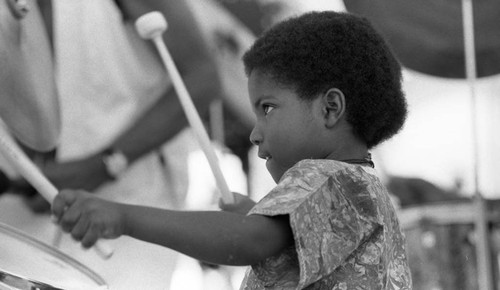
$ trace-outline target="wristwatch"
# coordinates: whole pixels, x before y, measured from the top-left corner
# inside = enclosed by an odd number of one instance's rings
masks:
[[[15,18],[20,19],[24,18],[30,10],[29,6],[28,1],[24,0],[9,0],[7,2],[12,14]]]
[[[128,165],[128,160],[126,156],[121,151],[111,148],[107,148],[103,153],[102,160],[105,166],[107,173],[114,179],[118,178],[119,175],[127,169]]]

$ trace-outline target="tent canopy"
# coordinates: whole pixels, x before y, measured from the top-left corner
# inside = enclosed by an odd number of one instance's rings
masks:
[[[408,68],[419,72],[440,77],[453,78],[465,78],[465,64],[464,41],[461,0],[421,0],[417,1],[411,0],[343,0],[348,11],[368,18],[386,39],[403,65]],[[485,77],[500,73],[500,0],[473,1],[476,60],[478,77]]]

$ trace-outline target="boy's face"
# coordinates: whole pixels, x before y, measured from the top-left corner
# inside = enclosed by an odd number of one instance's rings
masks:
[[[308,102],[300,100],[294,89],[276,82],[268,75],[258,70],[254,70],[250,75],[248,84],[250,100],[257,118],[255,126],[250,136],[251,142],[259,146],[259,157],[267,160],[266,165],[275,182],[279,182],[283,174],[297,162],[304,159],[311,159],[324,158],[328,153],[322,149],[321,137],[325,128],[318,104],[319,99]]]

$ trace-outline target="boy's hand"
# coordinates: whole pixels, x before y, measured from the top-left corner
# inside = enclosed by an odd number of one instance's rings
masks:
[[[233,191],[234,203],[230,204],[225,204],[221,198],[219,201],[219,206],[221,210],[237,213],[244,214],[246,215],[256,203],[247,196],[234,192]]]
[[[92,247],[99,238],[105,238],[109,239],[116,238],[124,234],[125,226],[125,217],[122,209],[122,205],[104,200],[94,196],[87,192],[80,190],[62,190],[55,198],[52,205],[52,212],[55,217],[58,224],[62,227],[63,231],[70,233],[75,240],[80,241],[85,248]]]

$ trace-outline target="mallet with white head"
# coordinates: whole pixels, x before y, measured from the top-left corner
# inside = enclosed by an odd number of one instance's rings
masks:
[[[190,125],[194,131],[198,141],[207,159],[221,194],[222,199],[224,203],[229,204],[234,202],[233,196],[229,189],[219,166],[218,160],[207,133],[199,115],[172,58],[163,40],[162,35],[167,28],[167,23],[162,13],[155,11],[143,15],[137,19],[135,25],[138,32],[142,38],[152,40],[156,47],[170,77],[187,118]]]

